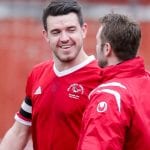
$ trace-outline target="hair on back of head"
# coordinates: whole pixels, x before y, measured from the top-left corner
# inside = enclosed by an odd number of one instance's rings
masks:
[[[100,18],[100,23],[103,27],[101,34],[101,39],[103,43],[108,42],[109,42],[113,50],[117,57],[121,60],[125,60],[133,58],[136,56],[138,48],[139,48],[141,36],[141,30],[139,25],[136,21],[129,17],[125,15],[121,14],[113,13],[112,13],[105,15],[106,16]]]

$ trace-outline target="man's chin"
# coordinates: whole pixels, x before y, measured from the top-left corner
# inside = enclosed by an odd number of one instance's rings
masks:
[[[67,57],[66,58],[62,58],[58,59],[62,62],[67,63],[73,62],[72,61],[75,59],[71,57]]]

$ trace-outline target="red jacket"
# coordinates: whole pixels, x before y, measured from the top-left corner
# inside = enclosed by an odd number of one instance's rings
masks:
[[[150,150],[150,75],[145,71],[143,61],[141,58],[137,57],[137,58],[126,61],[115,66],[111,66],[104,69],[103,76],[103,84],[100,85],[94,90],[89,94],[90,103],[86,110],[84,114],[83,121],[83,127],[81,132],[81,136],[78,147],[78,150]]]

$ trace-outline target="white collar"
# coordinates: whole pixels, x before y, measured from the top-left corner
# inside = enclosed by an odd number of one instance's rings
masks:
[[[94,55],[90,55],[92,56],[89,56],[86,60],[79,64],[68,69],[62,71],[58,71],[54,63],[53,68],[53,69],[56,75],[56,76],[61,77],[69,74],[80,69],[90,63],[95,60],[95,56]]]

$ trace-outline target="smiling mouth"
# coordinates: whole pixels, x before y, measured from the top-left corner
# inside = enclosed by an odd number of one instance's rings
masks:
[[[68,49],[72,47],[72,45],[61,45],[63,46],[58,46],[63,49]]]

